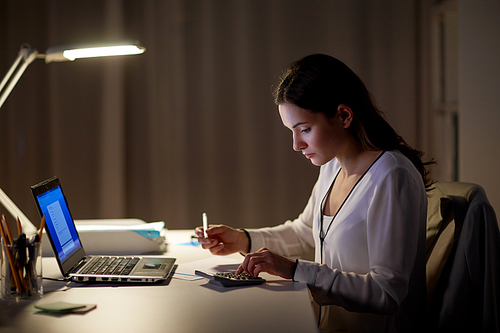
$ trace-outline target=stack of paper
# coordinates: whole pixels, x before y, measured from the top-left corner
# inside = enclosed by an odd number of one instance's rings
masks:
[[[98,219],[96,220],[75,220],[76,227],[86,253],[90,255],[96,254],[117,255],[133,255],[160,254],[166,252],[166,243],[164,222],[156,222],[148,223],[139,219]],[[53,256],[52,249],[45,235],[42,239],[43,256]]]

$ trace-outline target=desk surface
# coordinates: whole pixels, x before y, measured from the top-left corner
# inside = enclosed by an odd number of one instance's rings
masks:
[[[79,284],[44,280],[44,295],[40,300],[15,302],[0,300],[0,331],[21,333],[28,332],[118,332],[122,333],[135,332],[231,332],[316,332],[315,320],[306,285],[268,276],[268,282],[262,285],[236,288],[223,288],[210,285],[204,280],[188,281],[174,278],[159,284],[135,286],[83,285]],[[182,231],[170,231],[167,235],[168,247],[165,255],[177,258],[177,264],[183,264],[210,257],[210,253],[199,246],[179,245],[190,242],[190,232]],[[62,301],[74,303],[97,304],[97,308],[83,315],[71,314],[59,316],[37,313],[34,308],[35,304],[52,303]],[[43,258],[43,275],[47,277],[61,277],[54,258]],[[229,257],[236,258],[241,255],[234,255]]]

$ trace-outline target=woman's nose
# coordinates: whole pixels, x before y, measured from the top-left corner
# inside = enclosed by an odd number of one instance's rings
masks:
[[[294,136],[293,141],[293,149],[296,151],[300,151],[304,149],[305,149],[306,145],[304,141],[299,138],[301,137],[298,137]]]

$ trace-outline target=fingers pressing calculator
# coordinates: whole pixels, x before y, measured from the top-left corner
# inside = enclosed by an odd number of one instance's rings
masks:
[[[265,282],[266,280],[260,277],[254,277],[250,275],[245,273],[237,274],[234,272],[222,272],[213,274],[208,274],[204,272],[196,270],[195,273],[197,275],[209,279],[209,282],[218,285],[225,287],[235,287],[240,286],[261,284]]]

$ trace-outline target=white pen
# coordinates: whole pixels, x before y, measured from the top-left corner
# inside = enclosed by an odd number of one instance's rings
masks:
[[[202,214],[203,224],[203,229],[204,237],[208,239],[208,236],[207,231],[208,227],[207,214],[205,213]]]

